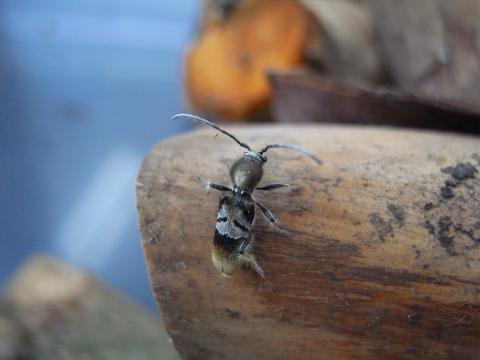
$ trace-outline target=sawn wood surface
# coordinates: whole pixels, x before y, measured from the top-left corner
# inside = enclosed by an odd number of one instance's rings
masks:
[[[218,192],[211,190],[208,195],[200,184],[198,177],[229,186],[228,168],[244,152],[233,141],[207,128],[161,142],[155,146],[144,160],[137,181],[138,217],[151,286],[176,347],[184,359],[480,359],[480,174],[480,141],[476,137],[383,128],[323,126],[229,127],[229,130],[256,149],[268,143],[288,142],[307,147],[323,161],[322,166],[298,154],[278,149],[269,151],[263,183],[284,182],[301,186],[297,192],[281,190],[255,194],[256,198],[274,213],[289,232],[284,234],[273,231],[258,212],[253,231],[255,242],[253,251],[266,274],[265,280],[249,270],[241,270],[233,278],[225,278],[215,269],[210,256],[218,206]]]

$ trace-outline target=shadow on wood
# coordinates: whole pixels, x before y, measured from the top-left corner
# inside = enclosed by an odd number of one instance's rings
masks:
[[[256,240],[254,252],[266,275],[264,280],[251,271],[241,271],[232,278],[223,278],[211,263],[210,254],[218,203],[218,193],[205,194],[196,176],[229,186],[228,166],[243,153],[232,141],[209,130],[199,131],[159,143],[144,160],[137,182],[138,219],[152,288],[176,347],[185,359],[293,359],[450,358],[474,359],[480,357],[480,231],[479,188],[480,141],[474,137],[413,131],[359,127],[302,126],[231,128],[234,134],[257,149],[271,142],[287,142],[305,146],[323,160],[320,166],[299,155],[279,150],[270,154],[263,183],[284,182],[301,186],[297,194],[281,191],[256,194],[257,199],[272,210],[290,232],[286,235],[273,232],[261,218],[257,219],[253,232]]]

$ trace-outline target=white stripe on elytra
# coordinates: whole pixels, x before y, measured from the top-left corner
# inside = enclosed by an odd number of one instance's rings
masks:
[[[216,227],[217,231],[222,235],[227,235],[229,238],[236,239],[249,236],[249,232],[241,229],[234,224],[234,219],[235,220],[246,228],[250,230],[251,226],[242,214],[242,216],[237,216],[232,218],[232,216],[227,216],[228,212],[222,207],[218,213],[217,219],[226,217],[228,221],[217,222]]]
[[[247,237],[249,236],[249,233],[242,230],[229,221],[225,222],[218,222],[216,226],[217,231],[222,235],[227,235],[229,238],[236,239]]]
[[[240,210],[236,211],[232,217],[232,211],[229,212],[222,206],[219,211],[217,216],[217,220],[221,218],[225,218],[225,217],[230,221],[236,220],[239,224],[243,225],[245,228],[250,229],[251,225],[248,220],[244,216],[242,211]]]

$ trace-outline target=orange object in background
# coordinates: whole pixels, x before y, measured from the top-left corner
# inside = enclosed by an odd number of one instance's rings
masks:
[[[265,74],[266,70],[289,70],[305,64],[305,49],[313,38],[315,29],[315,18],[295,0],[246,0],[236,7],[228,17],[222,20],[207,20],[197,41],[189,52],[186,59],[186,88],[189,101],[196,111],[234,121],[246,118],[253,113],[267,109],[271,91]]]

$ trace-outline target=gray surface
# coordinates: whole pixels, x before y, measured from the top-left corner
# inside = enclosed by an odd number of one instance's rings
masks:
[[[186,122],[169,122],[170,115],[183,109],[180,84],[181,53],[194,31],[194,22],[198,5],[196,0],[164,1],[90,0],[78,2],[55,0],[34,1],[30,0],[0,0],[0,256],[0,284],[4,283],[10,274],[27,255],[39,251],[53,253],[61,258],[86,268],[139,301],[152,306],[135,218],[134,187],[136,173],[142,157],[155,142],[188,126]]]

